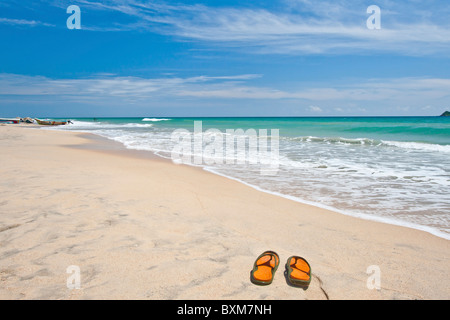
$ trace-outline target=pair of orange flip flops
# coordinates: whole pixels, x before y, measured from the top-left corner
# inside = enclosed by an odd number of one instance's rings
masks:
[[[261,285],[268,285],[272,283],[274,276],[279,264],[279,257],[277,253],[273,251],[265,251],[256,259],[251,275],[251,280],[254,284]],[[293,286],[307,287],[311,280],[311,268],[308,262],[304,258],[297,256],[290,256],[286,263],[286,278]]]

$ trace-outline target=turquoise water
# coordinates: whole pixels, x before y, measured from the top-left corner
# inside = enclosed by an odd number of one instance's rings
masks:
[[[192,129],[193,121],[202,121],[204,129],[215,128],[222,130],[230,128],[253,128],[257,129],[264,128],[280,128],[282,135],[291,137],[302,136],[332,137],[381,139],[386,140],[433,143],[445,145],[450,145],[450,118],[445,117],[332,117],[302,117],[298,118],[147,118],[151,119],[170,119],[170,121],[147,121],[161,127],[177,129],[181,128]],[[141,118],[97,118],[97,122],[113,124],[143,123]],[[80,118],[74,120],[96,122],[91,118]]]
[[[191,135],[182,149],[184,153],[183,163],[201,166],[206,170],[235,179],[259,189],[296,200],[332,209],[345,214],[422,229],[450,240],[450,118],[440,117],[377,117],[363,118],[357,117],[325,118],[121,118],[73,119],[73,125],[57,129],[91,132],[123,143],[127,148],[151,151],[162,157],[173,159],[173,150],[180,150],[180,138],[174,138],[174,132],[194,133],[194,123],[201,124],[202,139],[195,140],[198,135]],[[262,145],[258,144],[259,153],[251,153],[250,139],[239,146],[237,140],[242,134],[256,132],[257,143],[263,143],[270,152],[263,153]],[[227,137],[236,139],[235,150],[227,154]],[[261,170],[271,168],[270,174]]]

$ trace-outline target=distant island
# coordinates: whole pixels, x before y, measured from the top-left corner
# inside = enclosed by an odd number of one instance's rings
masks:
[[[446,111],[440,116],[443,117],[450,117],[450,111]]]

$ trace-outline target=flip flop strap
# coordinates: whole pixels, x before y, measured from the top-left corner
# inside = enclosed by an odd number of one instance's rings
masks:
[[[274,254],[268,253],[263,255],[257,260],[258,261],[265,256],[268,255],[271,257],[269,260],[261,264],[259,264],[256,262],[256,265],[257,267],[262,266],[267,266],[273,268],[275,268],[276,264],[276,258]],[[271,262],[274,261],[274,266],[271,265]]]
[[[311,273],[309,271],[305,271],[298,268],[296,266],[298,260],[305,260],[303,259],[298,257],[294,257],[295,260],[294,265],[297,270],[302,272],[308,275]]]

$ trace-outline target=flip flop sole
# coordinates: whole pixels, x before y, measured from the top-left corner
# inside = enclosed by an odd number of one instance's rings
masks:
[[[278,254],[273,251],[266,251],[260,255],[255,261],[251,274],[250,278],[251,282],[257,285],[270,285],[273,281],[275,273],[278,268],[279,264],[279,258]],[[257,272],[259,268],[263,268],[261,267],[267,268],[271,268],[271,276],[269,280],[260,280],[255,278],[255,272]],[[270,256],[270,259],[266,262],[264,263],[270,262],[274,257],[275,259],[275,263],[274,267],[270,266],[266,266],[258,265],[258,261],[265,256]]]
[[[292,285],[300,287],[308,287],[311,281],[311,268],[308,262],[304,258],[297,256],[292,256],[288,258],[286,263],[287,279]]]

